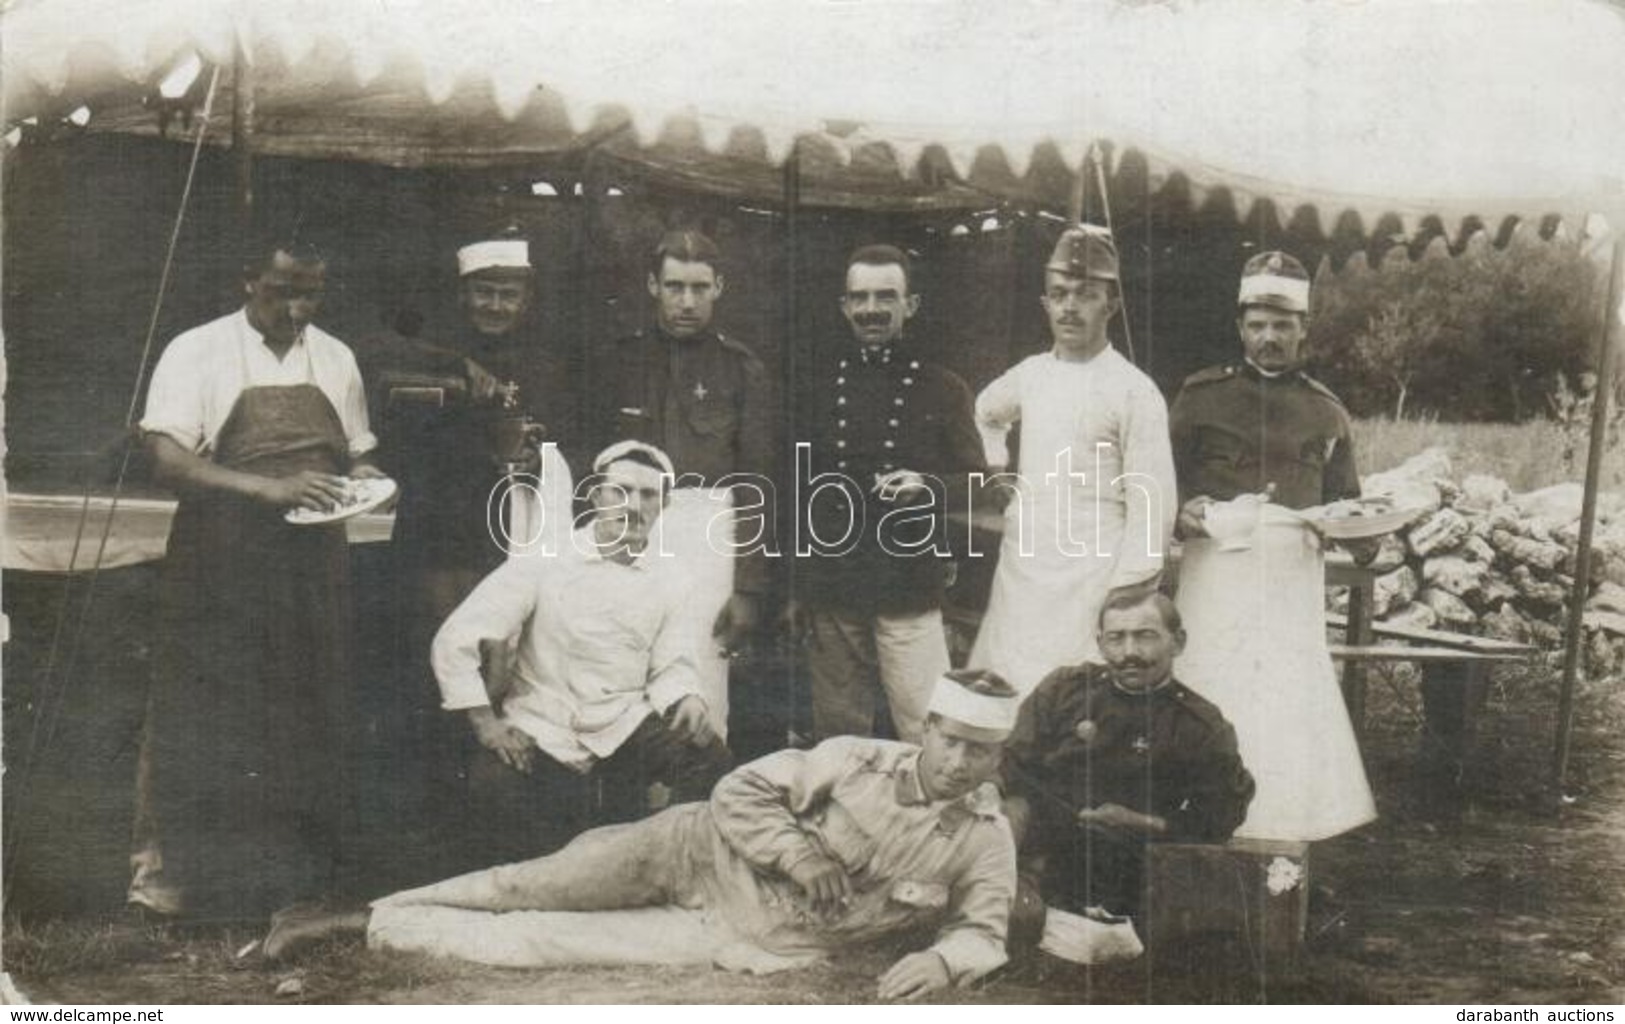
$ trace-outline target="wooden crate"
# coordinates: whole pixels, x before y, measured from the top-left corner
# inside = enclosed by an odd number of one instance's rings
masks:
[[[1301,952],[1307,919],[1309,880],[1308,843],[1238,839],[1225,844],[1150,844],[1147,854],[1145,899],[1142,910],[1145,943],[1155,957],[1176,958],[1181,948],[1218,937],[1234,937],[1226,947],[1263,974],[1294,967]]]

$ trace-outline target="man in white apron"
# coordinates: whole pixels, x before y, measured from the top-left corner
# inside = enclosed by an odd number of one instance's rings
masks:
[[[1198,372],[1186,380],[1172,407],[1171,428],[1183,503],[1177,523],[1185,546],[1177,596],[1190,641],[1176,668],[1183,682],[1218,706],[1235,727],[1241,756],[1257,781],[1257,792],[1238,836],[1312,841],[1336,835],[1374,819],[1375,807],[1349,717],[1341,699],[1325,639],[1323,563],[1320,538],[1294,517],[1279,512],[1359,496],[1348,414],[1333,392],[1301,371],[1309,320],[1310,281],[1303,264],[1284,252],[1265,252],[1244,266],[1238,298],[1237,328],[1244,348],[1243,361]],[[1270,503],[1255,507],[1256,527],[1242,543],[1220,547],[1204,526],[1209,506],[1242,496],[1268,494]]]
[[[1118,309],[1118,255],[1109,235],[1101,230],[1077,225],[1064,231],[1046,267],[1043,305],[1052,327],[1051,351],[1028,357],[987,386],[977,398],[976,411],[990,466],[1001,472],[1009,462],[1006,435],[1018,421],[1021,427],[1019,481],[1006,509],[1004,531],[990,600],[969,664],[999,672],[1025,695],[1054,668],[1099,658],[1094,637],[1098,611],[1111,592],[1155,589],[1175,514],[1176,486],[1168,437],[1166,404],[1153,381],[1110,346],[1106,328]]]

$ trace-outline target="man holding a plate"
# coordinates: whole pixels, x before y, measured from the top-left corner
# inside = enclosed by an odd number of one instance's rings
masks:
[[[1294,510],[1360,496],[1347,412],[1334,394],[1301,370],[1309,323],[1310,280],[1301,262],[1283,252],[1256,255],[1243,268],[1236,325],[1245,351],[1242,362],[1201,371],[1186,380],[1170,411],[1170,430],[1182,505],[1176,529],[1185,542],[1178,597],[1189,640],[1176,672],[1189,687],[1215,704],[1234,725],[1242,758],[1257,781],[1257,793],[1238,836],[1315,841],[1342,833],[1376,817],[1372,796],[1325,641],[1323,535]],[[1375,541],[1365,541],[1357,555],[1367,557],[1375,551]]]
[[[297,525],[286,514],[294,508],[326,513],[344,502],[352,481],[382,477],[366,460],[374,447],[360,375],[350,349],[311,323],[324,297],[326,261],[305,243],[285,242],[259,248],[244,262],[244,308],[176,337],[157,363],[141,425],[156,479],[181,496],[158,586],[153,679],[139,767],[136,846],[129,900],[155,913],[230,918],[257,916],[295,898],[323,895],[334,889],[352,814],[351,601],[347,538],[341,522]]]

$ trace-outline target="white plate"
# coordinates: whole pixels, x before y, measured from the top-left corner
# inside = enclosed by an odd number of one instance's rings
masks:
[[[1365,539],[1392,533],[1406,526],[1422,513],[1424,509],[1396,509],[1390,501],[1382,499],[1354,499],[1301,510],[1300,514],[1311,522],[1325,536],[1332,539]]]
[[[329,511],[319,511],[301,507],[294,508],[285,513],[285,521],[295,525],[320,525],[342,521],[373,510],[386,502],[397,493],[397,485],[394,480],[387,478],[366,478],[362,479],[346,479],[345,484],[350,500]]]

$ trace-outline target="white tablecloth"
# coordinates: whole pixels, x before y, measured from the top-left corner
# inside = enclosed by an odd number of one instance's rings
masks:
[[[101,568],[120,568],[163,558],[176,501],[145,498],[120,498],[115,513],[110,496],[92,496],[87,513],[82,495],[44,495],[10,492],[5,495],[4,529],[0,541],[0,565],[9,570],[44,572],[86,571],[93,568],[111,512],[114,524],[101,559]],[[388,541],[393,527],[393,513],[357,516],[346,523],[351,544]],[[78,530],[83,513],[84,530]]]

